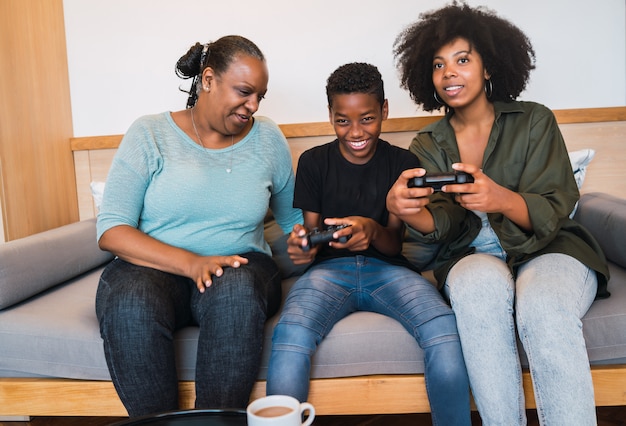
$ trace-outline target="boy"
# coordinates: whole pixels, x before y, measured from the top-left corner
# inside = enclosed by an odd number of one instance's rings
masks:
[[[303,402],[308,398],[311,358],[317,346],[339,320],[353,312],[361,310],[380,313],[396,319],[413,335],[425,352],[425,375],[433,419],[436,424],[455,425],[470,424],[469,387],[453,312],[433,285],[423,278],[401,254],[404,224],[386,210],[386,194],[403,170],[419,167],[419,161],[412,153],[379,139],[383,121],[387,118],[388,104],[385,98],[382,78],[376,67],[362,63],[351,63],[340,67],[329,76],[326,87],[330,119],[337,137],[335,141],[310,149],[301,155],[297,171],[293,206],[303,209],[304,224],[295,226],[289,238],[289,254],[295,264],[312,264],[289,292],[279,322],[275,328],[267,382],[267,394],[288,394]],[[333,232],[334,241],[313,246],[306,236],[308,231],[324,225],[342,225],[346,227]],[[431,189],[424,189],[425,197]]]

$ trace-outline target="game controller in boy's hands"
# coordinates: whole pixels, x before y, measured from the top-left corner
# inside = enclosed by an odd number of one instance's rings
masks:
[[[460,171],[454,171],[456,172],[444,173],[428,173],[423,176],[410,179],[407,185],[409,187],[432,187],[436,191],[441,191],[444,185],[453,184],[473,183],[474,179],[472,175],[468,173]]]
[[[329,225],[326,229],[322,230],[315,228],[310,232],[303,237],[307,239],[307,245],[301,248],[305,251],[307,251],[314,245],[327,243],[332,241],[337,242],[345,243],[350,239],[351,235],[341,237],[337,239],[333,238],[333,234],[337,231],[346,228],[352,225]]]

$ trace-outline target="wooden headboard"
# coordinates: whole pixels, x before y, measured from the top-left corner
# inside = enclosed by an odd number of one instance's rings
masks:
[[[600,191],[626,198],[626,128],[626,107],[556,110],[555,114],[569,151],[587,148],[596,150],[596,156],[588,168],[582,192],[593,192]],[[109,135],[105,136],[78,137],[71,139],[71,148],[73,152],[77,186],[80,220],[95,217],[96,211],[91,194],[90,183],[94,181],[105,181],[113,157],[123,135]],[[292,159],[295,167],[300,154],[308,148],[330,141],[335,135],[330,123],[322,122],[315,123],[285,124],[279,126],[288,140],[292,153]],[[408,147],[417,130],[440,118],[440,115],[406,118],[392,118],[384,121],[382,138],[398,146]]]

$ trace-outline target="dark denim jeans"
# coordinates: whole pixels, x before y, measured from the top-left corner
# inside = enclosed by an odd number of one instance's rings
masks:
[[[196,366],[196,408],[245,408],[258,373],[263,342],[264,322],[279,308],[281,295],[281,279],[277,266],[269,256],[259,253],[246,253],[249,263],[238,268],[225,268],[222,277],[214,277],[213,284],[203,294],[198,291],[193,281],[188,278],[136,265],[117,259],[106,267],[101,277],[96,298],[96,311],[104,344],[105,356],[114,386],[131,417],[178,409],[178,386],[173,339],[174,331],[188,325],[197,324],[200,330]]]
[[[267,394],[287,394],[305,402],[308,397],[311,357],[322,340],[339,320],[356,311],[368,311],[380,313],[395,319],[415,338],[424,352],[426,386],[434,425],[471,425],[470,409],[469,382],[456,325],[455,315],[436,288],[423,277],[405,267],[392,265],[374,258],[356,256],[328,260],[311,268],[295,283],[286,300],[278,323],[274,330],[272,351],[269,366],[267,385]]]

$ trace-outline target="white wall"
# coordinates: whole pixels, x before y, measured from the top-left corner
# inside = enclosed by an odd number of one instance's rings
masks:
[[[384,77],[391,117],[404,117],[422,114],[399,85],[391,51],[396,35],[422,12],[447,4],[441,0],[321,0],[301,2],[290,0],[238,0],[234,2],[210,0],[64,0],[64,6],[74,130],[75,136],[122,134],[134,119],[141,115],[184,108],[187,94],[177,91],[180,85],[187,89],[190,82],[176,78],[174,71],[175,63],[195,41],[207,42],[228,34],[241,34],[253,40],[265,52],[270,70],[269,92],[258,114],[271,116],[278,124],[327,120],[324,86],[327,76],[342,63],[364,61],[377,65]],[[469,0],[470,5],[486,5],[517,24],[531,38],[537,54],[537,68],[532,72],[529,86],[520,98],[541,102],[554,109],[626,106],[626,8],[624,0]]]

